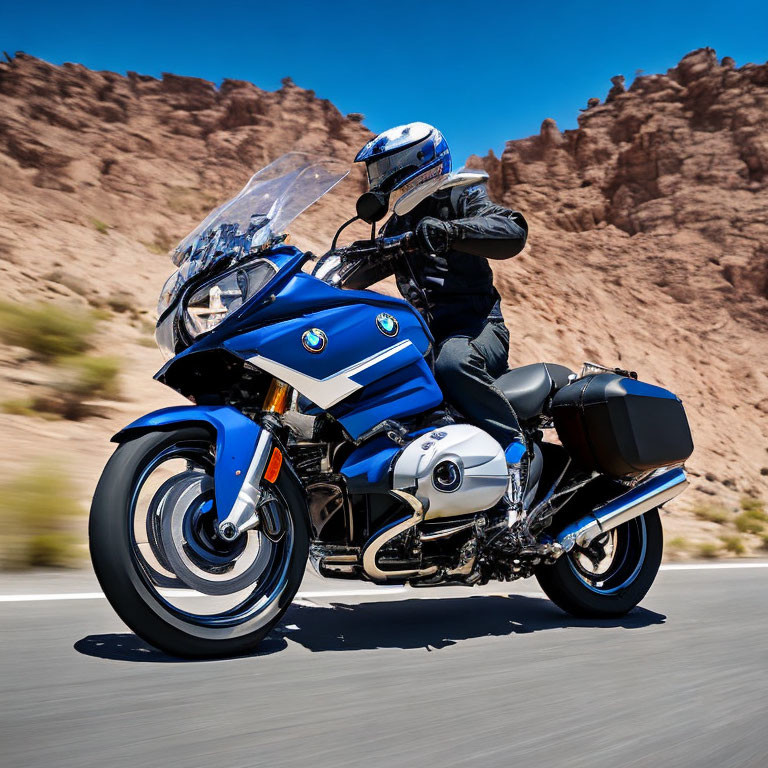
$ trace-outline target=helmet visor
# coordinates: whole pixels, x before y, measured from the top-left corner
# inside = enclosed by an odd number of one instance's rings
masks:
[[[369,183],[369,188],[373,191],[391,192],[397,189],[403,184],[431,158],[425,157],[431,148],[434,156],[434,148],[431,144],[427,147],[421,145],[414,146],[381,158],[368,160],[366,163]]]

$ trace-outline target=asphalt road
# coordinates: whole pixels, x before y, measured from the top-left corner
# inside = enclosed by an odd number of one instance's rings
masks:
[[[550,604],[531,581],[479,589],[387,590],[362,595],[318,596],[317,591],[372,589],[363,584],[305,579],[305,595],[255,656],[226,661],[186,662],[166,657],[128,633],[103,599],[95,598],[96,582],[88,575],[39,574],[0,580],[0,765],[4,768],[122,767],[347,766],[445,766],[694,767],[768,766],[768,567],[664,570],[641,607],[622,620],[593,622],[570,619]],[[72,592],[82,598],[51,599]]]

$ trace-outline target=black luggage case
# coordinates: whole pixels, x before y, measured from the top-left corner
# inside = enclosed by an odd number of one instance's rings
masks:
[[[637,474],[660,467],[685,461],[693,451],[692,437],[682,402],[668,390],[613,373],[602,373],[584,377],[562,388],[555,396],[552,403],[552,415],[559,438],[574,460],[581,468],[619,477]]]

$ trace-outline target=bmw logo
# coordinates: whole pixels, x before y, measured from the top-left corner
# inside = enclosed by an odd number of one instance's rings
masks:
[[[302,344],[307,351],[314,353],[320,353],[325,349],[327,342],[326,334],[321,330],[317,328],[312,328],[302,333]]]
[[[399,328],[398,322],[392,315],[385,313],[380,313],[376,319],[376,323],[379,330],[386,336],[391,337],[397,335]]]

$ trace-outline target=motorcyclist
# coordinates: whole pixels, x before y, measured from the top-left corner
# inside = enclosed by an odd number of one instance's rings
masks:
[[[413,231],[419,252],[394,262],[387,272],[394,272],[400,293],[423,313],[436,340],[435,375],[447,399],[472,423],[494,436],[505,449],[508,463],[517,477],[525,454],[525,445],[517,415],[494,381],[508,369],[509,335],[502,316],[499,297],[487,259],[502,260],[515,256],[525,247],[528,226],[522,214],[491,202],[486,189],[487,173],[451,173],[451,154],[447,143],[439,131],[428,124],[416,122],[386,130],[367,143],[356,156],[355,162],[365,162],[373,205],[394,206],[394,212],[379,233],[383,238]],[[381,272],[369,276],[369,283],[384,276]]]

